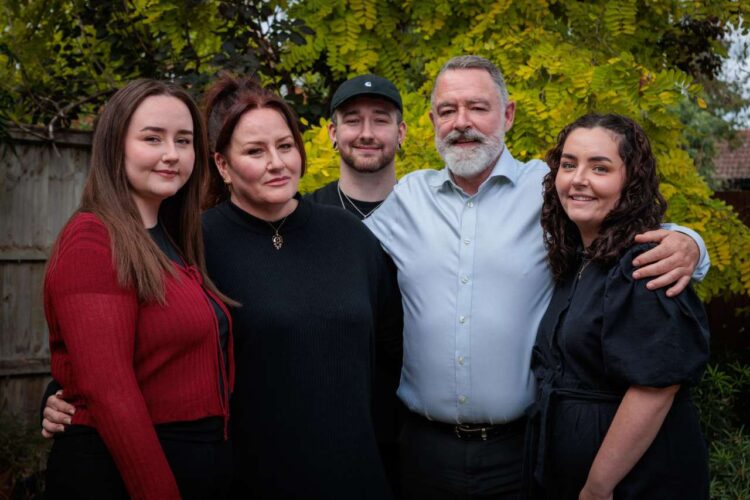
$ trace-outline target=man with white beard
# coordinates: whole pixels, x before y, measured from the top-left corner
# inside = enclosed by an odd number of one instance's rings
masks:
[[[474,56],[461,56],[450,60],[440,71],[433,90],[430,115],[435,131],[435,143],[448,168],[415,172],[404,177],[377,211],[364,220],[396,263],[404,310],[404,359],[398,395],[411,411],[400,438],[403,498],[423,499],[518,498],[525,423],[524,411],[534,398],[534,384],[530,368],[530,356],[538,325],[551,297],[554,283],[547,265],[540,218],[543,176],[549,171],[544,161],[518,162],[504,146],[504,134],[513,124],[516,103],[510,101],[501,73],[490,61]],[[701,252],[690,236],[662,230],[646,233],[646,240],[664,243],[638,258],[637,265],[649,264],[636,277],[661,276],[652,282],[654,288],[677,282],[668,292],[674,295],[686,287]],[[701,270],[705,272],[709,266],[706,258]]]

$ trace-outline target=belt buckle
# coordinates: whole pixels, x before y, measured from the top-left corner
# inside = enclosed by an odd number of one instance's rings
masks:
[[[473,429],[465,426],[461,424],[454,425],[454,430],[456,435],[459,439],[463,439],[462,432],[467,434],[466,438],[470,438],[472,433],[480,432],[480,436],[483,441],[486,441],[488,437],[487,432],[487,427],[482,427]]]

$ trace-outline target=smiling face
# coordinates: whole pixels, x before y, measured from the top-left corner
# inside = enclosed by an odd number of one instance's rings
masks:
[[[471,178],[481,174],[491,168],[502,152],[505,132],[512,126],[515,108],[514,102],[503,106],[498,88],[487,71],[473,68],[449,70],[441,74],[436,82],[430,115],[435,131],[435,143],[449,170],[455,175],[466,178]]]
[[[145,98],[131,116],[124,142],[124,160],[125,172],[133,199],[146,226],[150,227],[156,224],[159,207],[163,200],[174,195],[187,182],[194,168],[195,154],[193,143],[193,122],[189,109],[181,100],[175,97],[163,95],[156,95]]]
[[[406,125],[399,119],[397,107],[385,99],[364,96],[352,99],[339,106],[335,112],[336,123],[329,124],[329,137],[336,142],[341,156],[342,165],[361,173],[374,173],[389,167],[393,168],[395,155],[405,135]]]
[[[290,214],[298,203],[293,197],[296,193],[301,174],[302,164],[301,156],[290,129],[281,113],[271,108],[259,108],[248,111],[242,115],[235,127],[225,154],[215,153],[214,158],[221,175],[230,186],[232,202],[250,214],[265,220],[275,221]]]
[[[570,132],[563,146],[560,164],[555,180],[555,187],[562,206],[567,215],[576,225],[580,232],[584,246],[588,247],[598,235],[603,220],[615,207],[620,197],[626,178],[626,168],[619,154],[619,138],[609,131],[599,126],[591,129],[579,128]]]

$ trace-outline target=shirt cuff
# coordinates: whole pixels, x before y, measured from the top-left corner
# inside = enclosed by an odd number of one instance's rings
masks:
[[[692,280],[700,281],[704,278],[710,268],[711,262],[704,242],[700,235],[692,229],[672,223],[665,223],[660,226],[666,230],[676,231],[684,234],[692,238],[699,247],[700,256],[699,261],[692,275]]]

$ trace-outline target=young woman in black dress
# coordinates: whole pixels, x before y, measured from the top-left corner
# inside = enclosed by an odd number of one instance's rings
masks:
[[[550,265],[556,281],[555,293],[540,326],[531,362],[538,386],[537,402],[533,409],[528,444],[531,497],[538,498],[573,499],[702,499],[708,497],[707,453],[696,410],[690,399],[689,387],[697,383],[708,359],[708,334],[703,306],[691,288],[673,298],[646,288],[646,282],[632,279],[632,259],[649,246],[632,244],[635,234],[659,227],[667,204],[659,192],[655,161],[648,139],[639,125],[624,116],[587,114],[564,129],[546,159],[551,169],[544,182],[544,204],[542,220]]]

